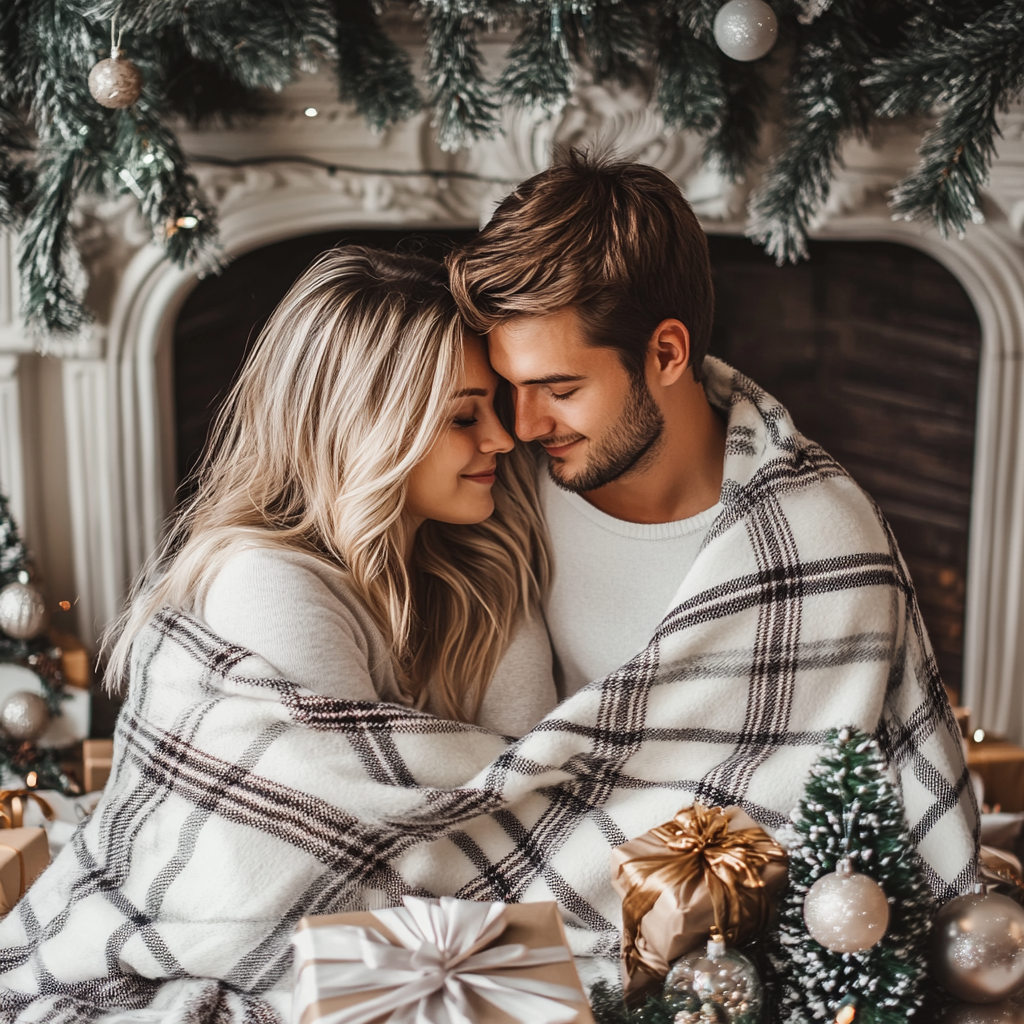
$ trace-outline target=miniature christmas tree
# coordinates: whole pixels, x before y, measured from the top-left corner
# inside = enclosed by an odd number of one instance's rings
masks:
[[[842,1015],[861,1024],[902,1024],[926,1005],[927,944],[935,908],[923,868],[907,833],[902,804],[875,739],[852,729],[830,733],[824,753],[813,770],[803,799],[795,812],[787,844],[790,848],[789,886],[779,903],[779,926],[769,955],[778,984],[778,1020],[787,1024],[836,1020],[845,1006],[853,1008]],[[881,939],[858,951],[838,952],[839,941],[827,948],[810,936],[804,911],[829,896],[820,889],[807,898],[816,881],[826,885],[842,876],[844,859],[868,889],[877,883],[888,902],[888,925]],[[846,943],[847,950],[859,944],[855,941]]]

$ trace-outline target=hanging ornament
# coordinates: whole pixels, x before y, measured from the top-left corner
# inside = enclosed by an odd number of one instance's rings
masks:
[[[753,61],[765,56],[775,44],[778,33],[777,19],[771,7],[762,0],[730,0],[721,7],[715,18],[713,29],[716,42],[721,50],[730,58],[740,61]]]
[[[676,962],[666,979],[664,997],[672,1003],[675,1024],[754,1024],[760,1020],[764,1001],[763,987],[753,963],[744,955],[727,947],[719,932],[712,931],[706,950],[696,950]]]
[[[830,951],[838,953],[857,952],[871,948],[884,936],[889,920],[889,907],[885,894],[877,882],[865,875],[853,871],[849,858],[844,857],[836,864],[836,871],[820,878],[812,885],[805,898],[803,908],[804,921],[812,938]]]
[[[5,586],[0,592],[0,630],[15,640],[28,640],[36,637],[44,631],[47,625],[48,616],[46,602],[38,588],[27,582],[27,573],[24,582],[20,579]]]
[[[111,26],[111,57],[100,61],[92,67],[88,77],[88,85],[93,98],[104,107],[115,109],[131,107],[138,99],[142,90],[142,76],[137,66],[122,56],[120,46],[121,34],[114,40],[115,27],[112,19]]]
[[[8,696],[0,705],[0,730],[9,738],[21,741],[29,741],[37,739],[49,724],[50,714],[46,700],[37,694],[26,691],[18,691]]]
[[[980,884],[976,893],[955,898],[942,907],[935,918],[932,935],[932,966],[934,976],[942,986],[959,999],[975,1003],[992,1003],[1003,999],[1024,987],[1024,908],[1006,896],[982,891]]]

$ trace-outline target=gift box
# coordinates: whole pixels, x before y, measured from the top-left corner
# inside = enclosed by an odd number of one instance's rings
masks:
[[[967,766],[982,778],[986,803],[994,808],[997,804],[1002,812],[1024,812],[1024,749],[1002,740],[985,738],[979,742],[972,740],[967,744]]]
[[[113,741],[108,739],[87,739],[82,742],[82,781],[84,790],[88,793],[103,789],[111,773],[113,760]]]
[[[89,689],[92,681],[91,658],[88,651],[78,638],[68,633],[60,632],[51,628],[49,632],[50,639],[60,648],[60,667],[65,685],[81,689]]]
[[[292,939],[295,950],[295,982],[292,1024],[310,1024],[329,1016],[332,1024],[374,1024],[387,1021],[396,1010],[424,1024],[441,1024],[450,1020],[495,1024],[595,1024],[566,942],[558,907],[554,902],[520,904],[484,903],[442,897],[439,901],[406,897],[402,908],[302,918]]]
[[[627,1000],[633,1004],[661,987],[671,962],[707,941],[712,930],[718,931],[730,946],[740,945],[768,926],[773,912],[772,898],[780,892],[787,880],[787,858],[782,848],[739,808],[709,808],[696,804],[679,812],[674,819],[612,850],[612,885],[623,898],[623,967]]]
[[[46,833],[43,828],[0,828],[0,915],[7,914],[21,898],[32,883],[48,865],[50,859]]]

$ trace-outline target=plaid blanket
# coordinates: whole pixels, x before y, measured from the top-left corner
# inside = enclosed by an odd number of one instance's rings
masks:
[[[782,826],[798,800],[827,729],[852,725],[876,734],[901,786],[912,836],[940,899],[969,889],[976,871],[978,819],[955,722],[946,701],[905,566],[878,509],[824,451],[798,434],[784,408],[743,376],[711,360],[708,396],[729,415],[722,512],[651,644],[622,668],[582,689],[517,742],[400,706],[329,700],[280,678],[254,653],[229,645],[188,615],[167,610],[155,616],[134,643],[131,691],[117,724],[114,771],[99,807],[0,928],[0,1019],[26,1021],[271,1022],[286,1013],[291,931],[301,915],[395,905],[405,893],[508,901],[557,900],[577,956],[616,960],[621,908],[609,882],[609,849],[668,819],[696,798],[707,804],[738,805],[770,829]]]

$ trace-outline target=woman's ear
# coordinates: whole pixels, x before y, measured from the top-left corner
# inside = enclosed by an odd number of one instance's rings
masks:
[[[687,327],[678,319],[667,319],[660,322],[653,331],[648,345],[651,368],[654,372],[656,381],[663,386],[669,386],[677,382],[690,366],[690,336]]]

